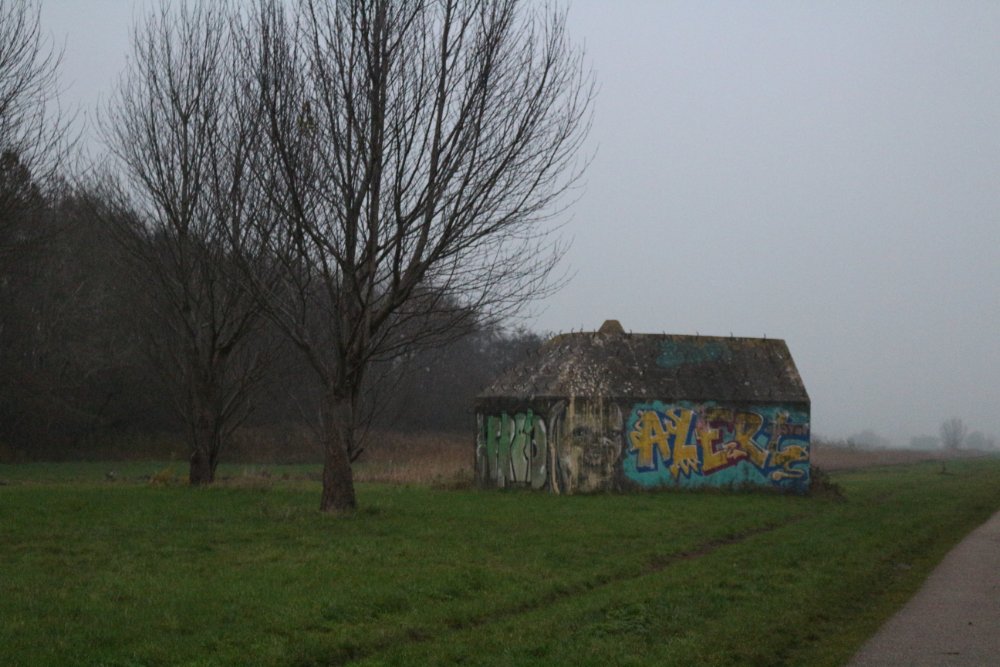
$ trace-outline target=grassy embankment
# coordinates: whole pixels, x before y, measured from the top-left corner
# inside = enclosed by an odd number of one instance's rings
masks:
[[[949,462],[947,475],[934,463],[841,473],[834,478],[846,491],[846,500],[753,494],[666,494],[558,497],[522,492],[483,492],[416,486],[360,485],[361,510],[349,517],[321,516],[316,510],[319,493],[312,466],[223,469],[230,480],[216,488],[197,490],[145,481],[158,467],[139,463],[118,465],[114,482],[106,479],[107,464],[48,464],[0,467],[0,665],[320,665],[356,661],[372,664],[476,664],[839,665],[912,592],[951,545],[1000,506],[1000,460]]]

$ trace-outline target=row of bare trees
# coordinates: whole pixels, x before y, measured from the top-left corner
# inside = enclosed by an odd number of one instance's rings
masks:
[[[963,448],[984,451],[996,450],[998,446],[997,436],[985,434],[977,430],[970,431],[963,419],[954,416],[944,420],[939,428],[941,445],[948,450],[957,450]]]
[[[953,451],[965,448],[984,451],[997,449],[997,438],[977,430],[970,431],[963,419],[953,416],[943,421],[939,428],[939,436],[921,435],[912,437],[909,442],[910,449],[919,450],[932,450],[942,448]],[[870,449],[884,449],[894,447],[893,441],[869,429],[847,437],[846,445]]]
[[[162,298],[149,289],[150,273],[137,265],[106,224],[99,194],[66,189],[38,196],[28,209],[17,212],[16,234],[44,237],[0,275],[0,461],[160,457],[178,453],[178,444],[190,441],[185,406],[176,400],[177,383],[160,355],[170,331],[151,325]],[[522,357],[525,348],[538,344],[537,336],[524,332],[502,333],[494,328],[485,327],[437,349],[416,350],[391,364],[382,364],[375,376],[392,379],[369,396],[381,408],[373,422],[377,430],[470,431],[472,398],[501,368]],[[245,340],[247,355],[266,360],[259,382],[243,397],[249,409],[227,422],[229,431],[241,426],[236,436],[218,444],[217,457],[242,460],[315,460],[315,423],[322,392],[301,354],[265,318]],[[284,454],[274,449],[284,440],[289,447]]]
[[[26,430],[33,410],[56,384],[66,393],[74,393],[92,377],[97,369],[79,366],[51,345],[80,315],[66,297],[67,289],[39,289],[40,281],[48,275],[56,276],[61,284],[71,271],[56,260],[59,253],[52,245],[61,227],[56,221],[52,199],[60,184],[59,167],[70,151],[69,121],[59,113],[56,93],[57,71],[60,55],[44,37],[40,27],[40,7],[26,0],[0,0],[0,446],[4,434],[15,429]],[[51,420],[39,413],[31,425],[33,432],[50,432],[73,416],[69,406],[60,406],[67,419]],[[79,292],[87,291],[90,285],[79,285]]]
[[[182,407],[174,399],[175,386],[155,355],[161,345],[147,327],[157,298],[145,287],[148,277],[144,272],[134,273],[124,250],[93,211],[101,206],[93,195],[85,197],[68,191],[44,198],[19,220],[45,236],[45,243],[35,245],[28,261],[19,261],[0,277],[0,464],[13,461],[167,457],[180,454],[190,441]],[[376,437],[385,430],[470,432],[472,398],[500,369],[523,356],[525,347],[537,345],[537,336],[519,332],[503,333],[485,328],[441,348],[416,351],[379,374],[391,375],[393,382],[377,394],[381,409],[374,422]],[[245,398],[251,410],[235,435],[221,443],[217,456],[226,461],[317,461],[316,426],[321,390],[300,354],[265,321],[246,340],[247,350],[270,361],[262,370],[262,379]]]
[[[192,449],[191,482],[211,482],[224,440],[251,411],[253,390],[265,376],[269,358],[285,345],[296,349],[319,389],[324,460],[322,510],[343,510],[356,506],[350,463],[364,451],[363,431],[404,366],[425,348],[453,343],[473,331],[493,331],[503,320],[559,283],[552,275],[562,250],[552,223],[583,171],[578,152],[587,130],[594,83],[567,36],[564,12],[515,0],[401,2],[366,0],[280,2],[261,0],[250,7],[228,2],[191,2],[164,6],[136,28],[129,66],[101,117],[101,132],[114,158],[88,180],[81,201],[117,242],[131,289],[145,297],[131,312],[138,323],[138,344],[152,361],[185,423]]]

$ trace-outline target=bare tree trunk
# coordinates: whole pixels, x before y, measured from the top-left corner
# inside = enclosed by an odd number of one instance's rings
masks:
[[[320,509],[325,512],[350,511],[355,509],[357,505],[350,459],[348,452],[353,438],[353,416],[354,409],[350,398],[335,395],[328,399],[328,412],[324,421],[324,463],[322,479],[323,485]]]
[[[199,486],[208,485],[214,482],[216,457],[211,454],[211,452],[199,447],[192,454],[190,459],[189,474],[189,483],[193,486]]]
[[[221,427],[222,417],[214,413],[210,407],[205,397],[199,397],[200,405],[195,409],[196,420],[191,429],[191,437],[192,451],[189,464],[189,483],[193,486],[209,485],[214,482],[221,442]]]

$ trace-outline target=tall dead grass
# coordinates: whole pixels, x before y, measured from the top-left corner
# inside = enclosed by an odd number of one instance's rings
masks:
[[[405,432],[382,429],[369,432],[365,442],[365,449],[353,467],[355,481],[400,484],[463,486],[471,484],[474,476],[474,451],[471,434],[448,432]],[[322,462],[322,451],[314,433],[305,428],[280,430],[262,429],[241,429],[234,439],[233,445],[223,460],[261,465],[274,464],[316,463]]]
[[[355,480],[364,482],[456,486],[464,486],[473,483],[474,449],[471,436],[458,433],[403,433],[391,431],[379,431],[369,435],[365,451],[355,465]]]
[[[465,488],[472,484],[474,477],[474,454],[471,436],[446,432],[405,433],[380,429],[369,434],[364,451],[352,467],[355,481],[396,484],[408,484],[449,488]],[[216,480],[219,485],[243,488],[269,488],[274,482],[305,480],[319,481],[321,477],[317,467],[322,459],[318,445],[304,432],[285,436],[291,443],[286,450],[282,446],[283,440],[270,440],[266,433],[258,431],[249,439],[246,434],[238,459],[229,459],[228,464],[242,464],[238,473],[222,475]],[[307,463],[298,470],[281,469],[273,470],[272,465]]]

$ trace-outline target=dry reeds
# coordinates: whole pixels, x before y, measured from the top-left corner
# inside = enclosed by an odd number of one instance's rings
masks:
[[[432,485],[452,487],[470,485],[473,479],[474,455],[472,437],[454,433],[428,433],[406,434],[389,431],[380,431],[370,434],[365,452],[355,465],[355,480],[365,482]]]

